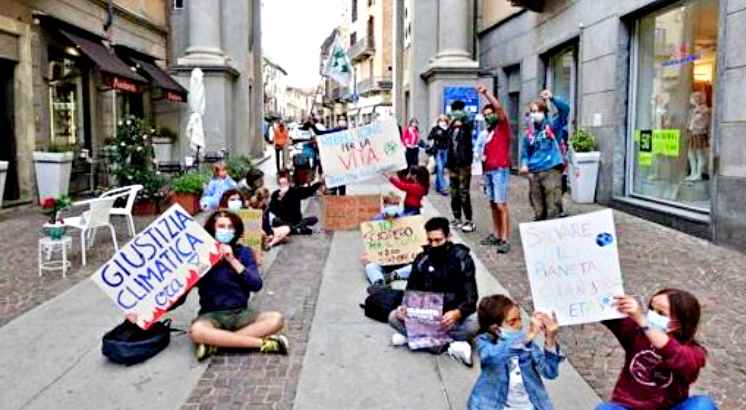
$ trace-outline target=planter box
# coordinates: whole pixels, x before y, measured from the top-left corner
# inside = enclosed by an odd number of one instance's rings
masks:
[[[173,157],[173,143],[171,139],[165,138],[154,138],[152,142],[155,155],[155,158],[159,163],[172,161]]]
[[[9,162],[5,161],[0,161],[0,207],[2,207],[2,204],[7,173],[8,165],[9,167]]]
[[[145,199],[141,200],[137,200],[134,204],[132,212],[133,212],[133,215],[142,216],[147,216],[160,215],[161,211],[160,201],[152,199]]]
[[[63,195],[67,195],[69,190],[70,180],[73,158],[73,152],[56,153],[42,152],[34,152],[33,154],[39,199],[40,203],[45,197],[53,197],[57,198]]]
[[[200,195],[188,193],[178,193],[174,192],[171,196],[171,204],[177,203],[193,216],[201,211],[200,200]]]
[[[584,153],[571,152],[570,157],[570,164],[569,175],[572,200],[577,203],[593,203],[595,200],[595,195],[600,158],[600,152],[596,151],[592,152],[582,152]]]

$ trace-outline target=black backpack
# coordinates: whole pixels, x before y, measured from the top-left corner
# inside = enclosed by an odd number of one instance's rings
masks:
[[[137,364],[146,360],[154,356],[167,347],[170,343],[171,323],[171,319],[153,324],[148,330],[144,330],[127,320],[117,326],[106,333],[102,339],[102,354],[110,360],[116,363],[127,365]]]
[[[398,289],[394,289],[386,287],[380,287],[372,290],[370,294],[366,298],[364,303],[359,306],[364,309],[365,316],[381,322],[388,323],[388,319],[391,312],[399,306],[401,305],[404,295],[404,291]]]

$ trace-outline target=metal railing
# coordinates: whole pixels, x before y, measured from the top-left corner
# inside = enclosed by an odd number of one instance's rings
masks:
[[[393,82],[391,77],[373,77],[366,79],[362,80],[357,83],[357,94],[363,95],[377,91],[382,91],[391,90],[393,87]]]
[[[370,37],[365,37],[358,40],[350,47],[349,52],[350,58],[352,62],[357,62],[363,60],[368,57],[375,53],[375,45],[372,37],[368,36]]]

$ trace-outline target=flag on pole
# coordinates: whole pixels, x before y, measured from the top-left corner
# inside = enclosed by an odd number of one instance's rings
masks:
[[[338,36],[336,35],[330,55],[324,67],[322,74],[323,76],[331,78],[342,86],[349,87],[352,79],[352,65],[349,56],[343,47]]]

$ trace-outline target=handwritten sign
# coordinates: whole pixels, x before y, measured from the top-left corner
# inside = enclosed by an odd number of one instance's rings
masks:
[[[577,216],[549,221],[520,224],[520,232],[535,310],[546,312],[555,311],[560,325],[570,325],[593,322],[622,317],[612,305],[613,297],[624,293],[619,262],[617,243],[612,211],[605,210]]]
[[[359,228],[362,222],[369,221],[376,216],[381,213],[381,195],[355,195],[353,196],[324,196],[322,201],[324,228],[328,230],[354,230]]]
[[[138,317],[137,325],[146,330],[167,312],[168,308],[193,286],[220,258],[218,251],[219,243],[213,238],[179,205],[175,204],[123,247],[90,278],[113,300],[118,308],[128,313],[136,313]]]
[[[420,252],[427,239],[424,227],[425,221],[423,217],[418,215],[387,220],[366,222],[361,224],[361,230],[365,248],[368,256],[369,261],[383,266],[404,264],[411,263]]]
[[[396,171],[406,168],[406,161],[403,146],[400,141],[398,128],[394,119],[373,122],[369,125],[335,133],[319,136],[318,141],[321,163],[324,170],[326,187],[331,188],[366,180],[385,171]]]
[[[239,243],[251,248],[256,256],[262,255],[262,242],[263,238],[262,221],[263,210],[251,209],[239,209],[241,210],[234,211],[242,220],[244,227],[244,232],[242,237],[239,241]]]
[[[441,321],[443,313],[443,294],[430,292],[408,291],[404,295],[403,305],[406,307],[405,326],[407,334],[408,347],[413,350],[436,347],[445,345],[453,341],[445,328],[441,325]]]

